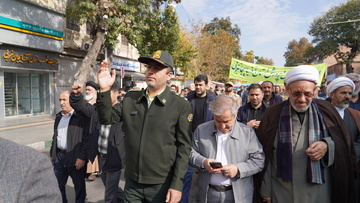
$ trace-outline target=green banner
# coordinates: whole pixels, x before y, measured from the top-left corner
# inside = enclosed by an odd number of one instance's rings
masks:
[[[273,82],[276,85],[283,85],[285,76],[287,72],[294,67],[280,67],[267,65],[255,64],[240,60],[233,58],[230,66],[229,77],[231,79],[254,82],[269,81]],[[326,72],[327,64],[325,63],[320,64],[312,65],[319,70],[320,80],[320,84]]]

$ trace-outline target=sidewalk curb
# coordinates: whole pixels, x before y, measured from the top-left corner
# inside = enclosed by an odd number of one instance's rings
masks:
[[[50,140],[46,141],[38,142],[26,145],[27,146],[28,146],[37,150],[43,150],[51,147],[52,140]]]

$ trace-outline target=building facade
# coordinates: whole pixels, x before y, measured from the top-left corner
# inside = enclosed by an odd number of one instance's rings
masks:
[[[73,77],[91,46],[92,42],[86,25],[79,26],[76,21],[65,18],[65,12],[68,1],[64,0],[1,0],[0,5],[0,99],[0,120],[12,117],[45,114],[53,115],[60,110],[58,99],[58,95],[61,91],[71,89],[74,79]],[[117,69],[117,80],[124,88],[129,89],[136,85],[142,88],[145,83],[144,71],[137,60],[139,56],[137,49],[129,44],[125,36],[119,36],[119,43],[114,51],[112,68]],[[97,68],[93,68],[89,80],[96,81]],[[101,57],[98,58],[98,65]]]
[[[346,74],[346,65],[344,64],[339,63],[334,56],[329,56],[331,57],[326,57],[323,62],[328,64],[328,68],[327,69],[328,73],[327,74],[329,75],[334,74],[337,76]],[[358,55],[358,56],[354,58],[354,60],[352,64],[354,74],[355,73],[360,74],[360,55]],[[344,52],[348,50],[346,47],[339,47],[342,52]]]
[[[36,1],[14,0],[2,0],[0,3],[0,91],[0,119],[17,116],[43,114],[53,114],[55,75],[59,70],[59,55],[63,50],[63,37],[64,13],[65,5],[59,0],[50,7],[43,5]]]

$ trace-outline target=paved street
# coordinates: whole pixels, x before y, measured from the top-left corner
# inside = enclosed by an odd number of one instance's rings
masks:
[[[104,187],[100,177],[97,177],[95,180],[90,182],[86,181],[86,187],[87,195],[86,202],[91,203],[103,203],[104,195]],[[68,200],[71,203],[71,202],[75,202],[75,197],[74,186],[73,186],[71,178],[69,177],[67,184],[66,189]],[[124,189],[124,179],[123,174],[122,172],[121,180],[119,186]],[[42,152],[46,154],[48,157],[49,153],[47,149],[46,150],[42,150]]]
[[[8,118],[0,121],[0,137],[6,139],[11,140],[19,144],[31,146],[36,149],[41,150],[45,148],[49,148],[53,133],[53,129],[54,117],[47,115],[41,115],[37,116],[33,116],[14,118]],[[46,142],[47,146],[44,146]]]
[[[38,116],[35,116],[19,118],[11,118],[0,121],[0,137],[6,139],[11,140],[19,144],[24,145],[30,146],[36,149],[49,156],[49,149],[53,133],[53,128],[54,118],[49,115],[42,115]],[[104,196],[104,188],[100,176],[94,181],[90,182],[86,182],[87,197],[86,202],[93,203],[102,203]],[[66,189],[69,203],[75,202],[75,197],[74,188],[71,179],[69,177]],[[124,184],[124,180],[123,175],[120,182],[120,186],[123,188]]]

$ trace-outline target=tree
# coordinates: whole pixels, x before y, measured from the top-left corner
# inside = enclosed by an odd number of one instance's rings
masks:
[[[174,52],[173,55],[175,66],[175,67],[180,68],[181,71],[184,72],[184,77],[187,78],[193,78],[197,75],[195,69],[191,69],[191,60],[193,60],[196,56],[196,49],[194,43],[194,39],[188,31],[187,31],[184,26],[179,33],[179,42],[176,47]]]
[[[241,58],[243,60],[247,62],[254,63],[255,54],[254,56],[254,50],[251,50],[246,52],[245,53]],[[256,62],[256,64],[270,65],[274,65],[274,63],[272,59],[264,58],[266,57],[261,56],[261,58],[260,56]]]
[[[230,18],[230,17],[223,18],[219,19],[220,18],[215,17],[212,21],[204,26],[203,31],[204,31],[212,35],[216,35],[220,30],[224,30],[225,31],[231,35],[236,37],[237,41],[239,41],[241,33],[240,29],[237,24],[236,25],[235,23],[233,28]]]
[[[284,55],[285,59],[286,62],[284,66],[288,67],[291,66],[295,66],[299,64],[302,64],[306,62],[306,53],[308,49],[312,47],[312,46],[311,42],[310,44],[307,38],[303,37],[301,38],[300,38],[299,42],[294,39],[288,43],[287,50]]]
[[[269,59],[261,56],[257,61],[256,64],[270,65],[274,65],[274,63],[272,59]]]
[[[200,73],[204,73],[208,75],[213,80],[221,82],[225,82],[228,81],[229,69],[232,57],[237,58],[241,57],[240,46],[239,44],[240,30],[236,24],[232,25],[229,16],[225,19],[221,18],[222,19],[215,18],[208,24],[203,25],[203,22],[199,22],[198,24],[193,23],[192,35],[195,39],[195,46],[197,51],[195,59],[191,61],[191,69],[196,75]]]
[[[164,38],[172,40],[171,36],[176,32],[176,28],[173,24],[178,24],[176,15],[174,15],[174,10],[166,6],[163,12],[159,7],[165,2],[169,4],[173,2],[179,3],[182,0],[125,0],[121,1],[115,0],[72,0],[66,11],[66,16],[72,19],[78,20],[80,25],[86,23],[91,29],[91,36],[93,40],[92,46],[86,55],[74,77],[74,84],[84,84],[88,78],[92,68],[96,63],[96,59],[101,51],[104,47],[109,50],[110,56],[118,41],[118,36],[121,34],[125,35],[134,46],[142,53],[149,53],[158,48],[159,44],[167,45],[170,50],[177,42],[176,38],[172,41],[167,41],[164,44]],[[166,29],[171,24],[171,30]],[[161,33],[162,37],[155,35]]]
[[[246,52],[245,53],[241,58],[243,60],[247,62],[253,63],[254,61],[254,56],[255,58],[254,51],[255,50],[251,50]]]
[[[235,36],[231,35],[225,30],[219,30],[216,34],[212,35],[205,33],[196,40],[197,56],[194,61],[192,69],[193,68],[199,71],[197,74],[204,73],[210,76],[214,81],[224,82],[228,81],[229,69],[232,58],[236,56],[239,52],[240,46],[236,43],[237,41]]]
[[[126,35],[129,40],[130,44],[133,44],[138,50],[140,55],[151,55],[155,51],[160,49],[165,50],[170,53],[173,53],[176,49],[179,40],[179,36],[180,28],[177,15],[175,9],[171,6],[164,7],[164,11],[158,10],[154,10],[148,9],[148,11],[143,13],[135,18],[138,25],[131,28],[130,33]],[[142,10],[146,10],[146,8],[142,8]]]
[[[333,55],[339,63],[346,64],[346,69],[347,73],[353,72],[352,65],[351,65],[355,57],[359,54],[360,50],[360,0],[350,0],[345,3],[331,8],[328,12],[314,19],[310,26],[309,34],[314,37],[312,42],[316,45],[311,51],[312,54],[321,54],[325,57]],[[340,47],[346,47],[345,51]]]

